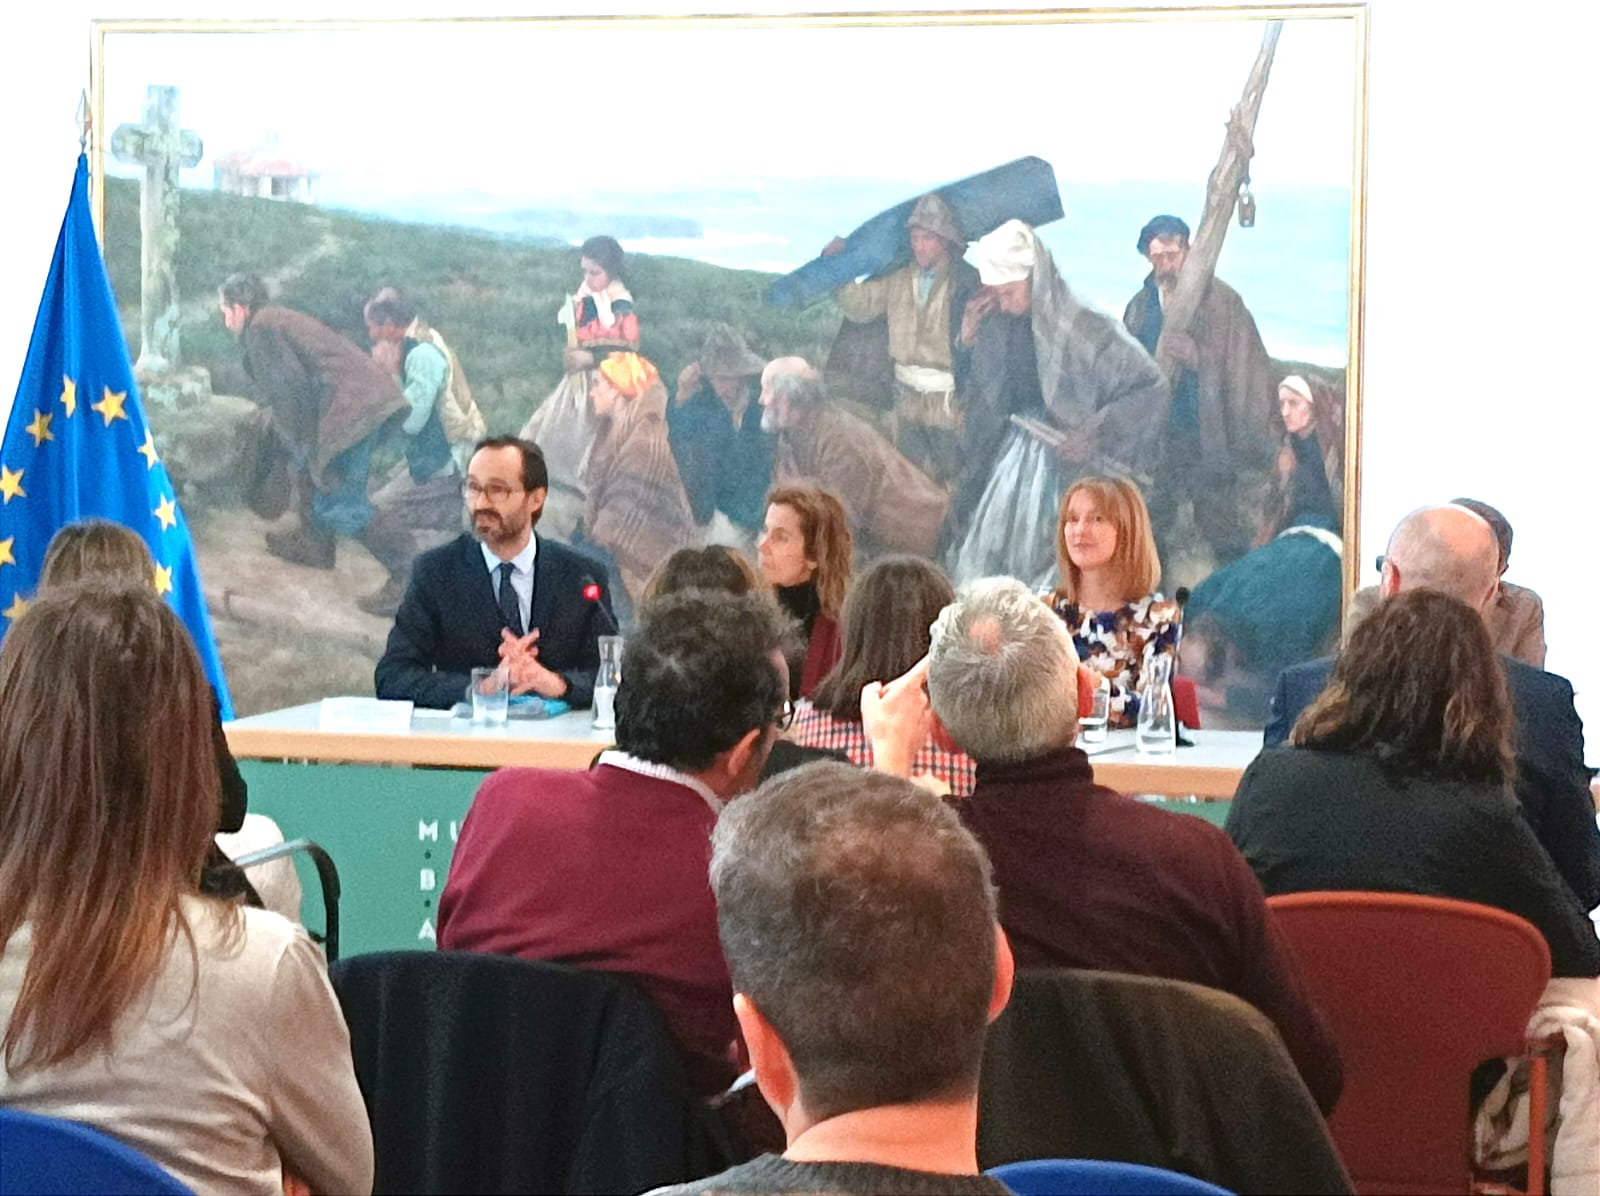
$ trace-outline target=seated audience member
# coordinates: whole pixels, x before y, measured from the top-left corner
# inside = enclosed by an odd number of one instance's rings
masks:
[[[480,442],[469,461],[463,492],[473,531],[417,557],[384,652],[374,671],[378,698],[411,700],[420,706],[447,709],[464,699],[473,667],[506,666],[513,694],[535,694],[580,708],[590,706],[598,663],[598,636],[614,630],[605,570],[588,556],[534,533],[549,486],[544,455],[535,443],[512,437],[493,437]],[[601,587],[598,601],[585,596],[591,582]]]
[[[1019,966],[1088,968],[1190,981],[1230,992],[1253,1004],[1275,1024],[1320,1108],[1331,1109],[1342,1086],[1342,1069],[1330,1030],[1310,1002],[1291,951],[1277,930],[1256,877],[1222,831],[1202,819],[1149,806],[1095,783],[1089,759],[1075,745],[1079,696],[1077,654],[1065,626],[1020,581],[990,578],[969,585],[933,626],[927,683],[933,713],[955,743],[977,761],[977,784],[961,815],[990,853],[1000,894],[1001,918]]]
[[[1456,498],[1450,504],[1471,511],[1489,523],[1497,542],[1499,583],[1493,601],[1482,611],[1495,651],[1540,669],[1544,667],[1546,652],[1543,624],[1544,616],[1542,601],[1535,591],[1504,581],[1503,576],[1508,566],[1513,539],[1513,530],[1503,514],[1489,504],[1471,498]],[[1369,586],[1359,590],[1353,595],[1346,623],[1347,635],[1380,600],[1380,586]]]
[[[126,526],[103,519],[85,519],[64,525],[50,541],[40,570],[39,594],[46,594],[79,582],[154,586],[155,561],[143,539]],[[248,787],[230,751],[222,726],[220,704],[214,692],[211,696],[213,749],[219,774],[221,800],[216,832],[239,833],[247,815]],[[214,842],[201,875],[201,892],[222,897],[242,896],[255,906],[262,903],[245,876]]]
[[[196,1191],[278,1195],[292,1176],[318,1192],[368,1192],[373,1178],[372,1137],[352,1064],[348,1034],[320,955],[303,930],[266,911],[201,895],[198,877],[217,825],[220,799],[210,689],[186,629],[152,588],[84,585],[43,594],[8,632],[0,653],[0,1024],[4,1026],[0,1105],[85,1123],[141,1151]]]
[[[1525,819],[1586,911],[1600,904],[1600,836],[1584,757],[1583,728],[1575,708],[1572,687],[1567,680],[1502,655],[1514,723],[1514,787]],[[1482,614],[1494,602],[1501,553],[1491,528],[1482,518],[1456,504],[1418,509],[1405,517],[1393,532],[1384,558],[1380,593],[1383,599],[1418,588],[1432,589],[1457,598]],[[1330,657],[1290,667],[1280,674],[1263,740],[1268,748],[1284,743],[1300,714],[1324,690],[1335,664]]]
[[[644,585],[641,603],[646,604],[661,596],[689,589],[699,589],[736,595],[753,594],[771,596],[772,592],[743,553],[736,549],[721,545],[709,545],[702,548],[680,548],[656,568]]]
[[[1290,748],[1266,750],[1245,770],[1228,816],[1227,829],[1270,895],[1317,890],[1364,890],[1413,893],[1473,902],[1506,910],[1533,923],[1550,944],[1554,976],[1586,976],[1600,974],[1600,939],[1521,815],[1509,787],[1513,720],[1503,674],[1481,619],[1471,607],[1448,595],[1421,588],[1386,599],[1358,626],[1334,666],[1328,685],[1295,722]]]
[[[843,610],[843,657],[823,679],[811,699],[798,704],[792,738],[803,746],[843,751],[852,763],[866,768],[874,765],[873,749],[862,723],[861,692],[869,682],[887,683],[902,676],[927,655],[931,622],[955,596],[949,581],[936,566],[913,556],[882,558],[856,581]],[[912,774],[936,781],[943,790],[960,798],[970,794],[974,781],[974,764],[969,757],[942,744],[936,736],[931,736],[917,748]]]
[[[708,837],[724,802],[754,786],[786,711],[782,618],[766,599],[690,591],[657,599],[626,644],[616,703],[616,750],[603,753],[593,771],[504,769],[484,780],[462,825],[438,910],[438,946],[590,967],[630,975],[657,1001],[684,1049],[692,1083],[705,1095],[723,1090],[736,1075],[731,1049],[736,1037],[727,972],[716,940],[715,909],[706,873]]]
[[[666,1190],[670,1193],[1003,1193],[1005,1185],[979,1173],[976,1155],[977,1087],[986,1027],[1009,996],[1012,968],[1004,937],[996,925],[994,892],[983,851],[944,804],[902,779],[822,763],[790,774],[732,805],[714,833],[711,872],[722,942],[737,995],[733,998],[759,1089],[783,1125],[787,1147],[709,1178]]]
[[[839,660],[841,649],[838,622],[852,578],[853,541],[843,507],[831,493],[814,487],[798,486],[773,489],[767,496],[765,524],[756,544],[761,573],[773,588],[782,609],[798,624],[799,638],[790,661],[790,697],[810,697],[818,682]]]
[[[721,545],[710,545],[703,548],[681,548],[658,567],[644,586],[644,604],[646,608],[657,598],[691,589],[742,595],[751,594],[776,604],[773,590],[763,581],[742,551]],[[762,781],[801,765],[819,760],[846,761],[844,752],[801,746],[788,737],[781,737],[774,742],[760,775]]]
[[[1175,656],[1181,632],[1181,612],[1176,602],[1164,600],[1158,589],[1161,567],[1145,502],[1134,484],[1126,479],[1093,477],[1077,480],[1063,495],[1056,527],[1055,548],[1062,581],[1046,598],[1071,633],[1080,659],[1111,683],[1110,726],[1135,726],[1139,707],[1138,687],[1142,668],[1158,655]]]

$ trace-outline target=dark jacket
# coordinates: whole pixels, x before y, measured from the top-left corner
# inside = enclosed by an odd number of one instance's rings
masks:
[[[1524,817],[1585,911],[1600,905],[1600,834],[1584,756],[1583,727],[1574,705],[1572,686],[1566,679],[1502,655],[1516,723],[1515,789]],[[1266,747],[1284,744],[1299,714],[1323,691],[1333,668],[1332,657],[1292,666],[1280,675],[1263,739]]]
[[[660,1014],[643,994],[618,977],[502,957],[446,952],[403,951],[351,957],[329,967],[330,978],[349,1024],[356,1075],[373,1121],[376,1192],[634,1192],[715,1172],[730,1161],[713,1114],[689,1095],[682,1068]]]
[[[1227,830],[1270,895],[1324,890],[1401,892],[1473,902],[1501,909],[1528,920],[1543,934],[1551,949],[1553,975],[1585,977],[1600,975],[1600,944],[1591,923],[1519,814],[1512,794],[1500,785],[1393,774],[1368,755],[1307,748],[1265,750],[1245,771],[1229,812]]]
[[[420,555],[416,560],[384,652],[374,671],[377,697],[410,700],[421,706],[447,709],[464,698],[472,668],[496,666],[504,621],[496,600],[494,577],[486,567],[479,542],[467,534]],[[615,632],[605,569],[592,559],[564,545],[539,537],[535,560],[530,629],[539,629],[539,661],[565,678],[570,688],[565,699],[574,709],[590,706],[598,663],[598,636]],[[599,603],[583,597],[586,578],[600,584],[603,596]]]
[[[1274,925],[1259,883],[1223,831],[1200,818],[1152,807],[1094,783],[1091,765],[1081,750],[1067,747],[1025,763],[1001,765],[979,760],[975,790],[959,807],[963,819],[989,851],[999,896],[1001,920],[1019,967],[1085,968],[1181,980],[1231,992],[1256,1007],[1274,1023],[1321,1108],[1332,1109],[1342,1086],[1342,1070],[1332,1033],[1312,1003],[1291,950]]]
[[[1174,1169],[1239,1193],[1345,1193],[1351,1190],[1324,1123],[1269,1022],[1236,997],[1192,984],[1094,971],[1019,971],[1009,1004],[988,1032],[980,1090],[978,1157],[983,1168],[1029,1158],[1089,1157]]]

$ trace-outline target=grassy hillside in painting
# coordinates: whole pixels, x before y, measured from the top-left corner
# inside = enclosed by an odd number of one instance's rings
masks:
[[[554,314],[581,280],[577,248],[540,239],[492,233],[460,226],[404,223],[352,212],[199,191],[183,192],[177,277],[184,304],[182,330],[184,361],[211,369],[215,391],[250,395],[235,342],[222,327],[215,300],[218,283],[233,271],[253,271],[267,279],[284,305],[310,313],[364,347],[368,343],[361,313],[363,302],[384,285],[398,286],[448,339],[461,360],[492,432],[515,431],[559,379],[563,335]],[[820,361],[839,323],[838,310],[826,302],[800,314],[769,309],[761,298],[773,275],[733,270],[685,259],[634,255],[629,259],[628,280],[641,316],[643,351],[672,383],[681,367],[694,359],[709,323],[724,320],[743,331],[756,353],[771,357],[792,352]],[[106,179],[106,257],[132,350],[138,347],[139,247],[138,187],[130,179]]]

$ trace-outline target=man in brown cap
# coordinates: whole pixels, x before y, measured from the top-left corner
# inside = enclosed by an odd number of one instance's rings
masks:
[[[713,324],[706,335],[700,356],[680,373],[675,401],[667,412],[669,440],[695,521],[714,543],[735,539],[745,546],[764,520],[765,495],[771,482],[774,438],[761,429],[761,409],[756,401],[764,360],[753,353],[731,325]],[[732,524],[731,529],[718,518],[719,514]]]
[[[907,221],[913,261],[881,277],[848,283],[834,295],[846,319],[859,325],[885,319],[894,374],[895,444],[906,457],[948,489],[961,473],[961,407],[958,400],[956,349],[963,309],[978,285],[976,270],[961,259],[967,243],[948,205],[934,192],[920,197]],[[835,253],[844,243],[836,238],[823,252]]]

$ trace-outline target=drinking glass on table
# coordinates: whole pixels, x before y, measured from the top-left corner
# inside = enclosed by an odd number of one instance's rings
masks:
[[[621,662],[624,644],[622,636],[599,636],[598,641],[600,660],[594,688],[594,713],[593,728],[603,730],[615,729],[615,717],[614,706],[616,693],[621,677]]]
[[[473,723],[491,726],[504,726],[508,720],[509,686],[509,674],[504,667],[493,668],[479,667],[473,669],[470,690]]]
[[[1103,743],[1106,739],[1111,694],[1109,681],[1102,677],[1095,683],[1091,705],[1079,713],[1080,737],[1083,742],[1089,744]]]

